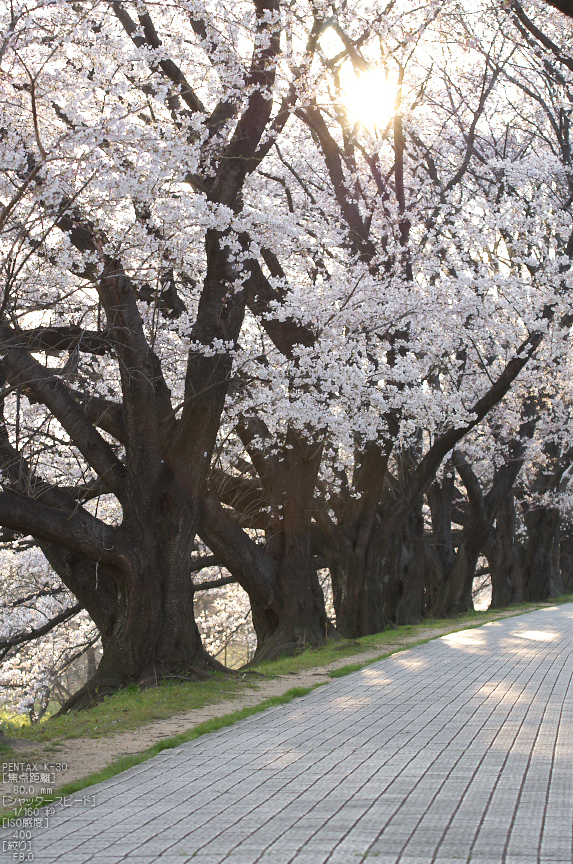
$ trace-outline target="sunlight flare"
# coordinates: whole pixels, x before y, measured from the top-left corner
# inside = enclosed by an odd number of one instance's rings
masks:
[[[343,82],[344,96],[344,103],[347,111],[354,119],[367,129],[372,130],[386,126],[395,113],[398,94],[398,87],[389,77],[385,70],[378,68],[374,68],[357,75],[352,71]]]

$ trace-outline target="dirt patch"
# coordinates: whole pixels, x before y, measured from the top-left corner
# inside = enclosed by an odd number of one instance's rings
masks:
[[[12,746],[12,753],[1,757],[1,762],[37,763],[37,772],[52,773],[54,788],[76,781],[103,769],[120,757],[142,752],[165,739],[187,731],[204,722],[260,703],[270,697],[282,695],[293,687],[309,687],[331,681],[329,673],[339,668],[356,663],[367,663],[386,653],[393,653],[424,640],[467,629],[467,621],[458,626],[430,627],[421,629],[414,635],[390,642],[381,641],[373,648],[309,670],[268,678],[262,676],[232,698],[147,724],[136,729],[100,738],[81,738],[50,742],[46,745],[17,739],[4,739]],[[26,784],[26,794],[32,797],[48,784],[45,779],[32,784]],[[514,611],[496,614],[483,623],[521,614]],[[0,793],[12,793],[14,782],[0,784]]]

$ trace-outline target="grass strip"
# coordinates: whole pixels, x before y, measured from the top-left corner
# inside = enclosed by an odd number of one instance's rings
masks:
[[[359,642],[351,639],[342,646],[344,651],[356,653],[356,648],[366,651],[377,647],[376,643],[384,634],[384,642],[389,645],[389,650],[379,655],[332,670],[327,674],[333,679],[345,676],[395,654],[421,645],[463,629],[474,629],[499,620],[520,616],[528,612],[573,601],[573,595],[567,595],[542,603],[524,603],[503,609],[468,613],[455,619],[427,621],[419,625],[408,625],[368,637],[361,637]],[[168,738],[139,753],[119,758],[102,770],[59,788],[57,795],[43,796],[43,806],[104,781],[157,755],[164,750],[174,748],[182,744],[230,725],[273,707],[288,703],[295,698],[306,695],[326,682],[320,682],[308,687],[293,687],[281,695],[267,698],[257,705],[244,708],[199,724],[187,731]],[[331,652],[336,650],[336,646],[328,648],[309,649],[297,657],[285,658],[259,666],[266,669],[266,677],[273,677],[284,672],[283,665],[290,661],[290,674],[296,674],[292,666],[298,666],[298,671],[318,666],[327,661],[340,658],[340,654],[332,656]],[[437,633],[404,645],[391,645],[392,642],[423,628],[435,629],[450,625],[452,629],[446,633]],[[0,809],[0,820],[7,818],[17,818],[13,810]],[[19,808],[21,812],[30,807],[34,799],[30,799]]]
[[[61,717],[53,717],[32,725],[17,718],[8,717],[0,711],[0,727],[6,736],[43,745],[80,737],[100,738],[136,729],[145,725],[225,700],[237,698],[251,682],[248,674],[234,673],[229,674],[216,672],[209,680],[196,682],[164,680],[159,687],[142,690],[133,683],[89,710]]]
[[[321,682],[308,687],[295,687],[278,696],[270,697],[256,705],[243,708],[231,713],[204,722],[187,731],[161,741],[144,751],[119,758],[105,768],[86,777],[60,787],[56,795],[42,795],[42,806],[47,806],[77,792],[109,779],[156,756],[164,750],[172,749],[202,736],[219,730],[273,707],[288,703],[294,699],[306,695],[325,682]],[[26,810],[34,806],[37,797],[23,803],[17,810],[0,809],[0,820],[18,818]]]
[[[571,602],[572,596],[568,595],[549,601],[544,605],[534,603],[520,604],[513,607],[508,607],[498,610],[487,610],[481,614],[487,616],[490,611],[492,616],[487,620],[481,620],[476,622],[466,621],[464,616],[457,622],[464,625],[445,633],[441,633],[414,641],[408,644],[394,648],[374,658],[370,658],[362,662],[357,662],[340,667],[327,673],[330,678],[339,678],[360,670],[393,655],[444,637],[463,630],[477,629],[491,623],[501,620],[506,620],[526,614],[553,605],[560,605]],[[440,626],[453,619],[446,619],[436,622],[434,626]],[[500,618],[499,613],[509,611],[513,613]],[[476,613],[467,613],[471,615]]]
[[[376,661],[403,648],[405,639],[409,642],[407,647],[424,642],[437,630],[456,630],[474,627],[506,615],[509,610],[515,615],[538,608],[540,604],[519,604],[508,610],[473,611],[453,619],[427,619],[416,625],[403,625],[358,639],[340,639],[315,648],[307,648],[294,656],[286,656],[259,664],[254,669],[242,670],[233,674],[217,673],[207,682],[164,681],[156,688],[141,690],[134,683],[88,711],[50,719],[31,725],[21,717],[10,716],[0,710],[0,729],[7,737],[57,751],[64,749],[66,740],[77,738],[103,738],[117,733],[124,734],[151,723],[225,700],[239,698],[245,690],[256,689],[258,682],[281,676],[294,675],[338,662],[346,657],[359,662],[356,655],[377,651]],[[9,751],[9,744],[3,743],[0,735],[0,756]],[[554,603],[567,602],[571,598],[558,598]]]

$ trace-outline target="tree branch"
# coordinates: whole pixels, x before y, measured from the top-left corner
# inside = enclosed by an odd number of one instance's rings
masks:
[[[84,511],[68,512],[42,503],[10,490],[2,490],[0,494],[0,525],[13,529],[40,539],[50,541],[73,551],[80,552],[93,561],[100,561],[104,563],[113,563],[117,561],[117,555],[114,551],[114,529]]]
[[[396,501],[391,514],[385,523],[380,542],[383,549],[388,549],[392,539],[420,495],[426,491],[444,458],[467,433],[477,426],[490,410],[499,403],[509,390],[516,377],[536,351],[543,339],[543,334],[537,331],[522,343],[514,357],[484,395],[475,404],[468,412],[474,415],[474,419],[464,426],[451,428],[437,438],[412,474],[411,479],[401,497]]]
[[[178,96],[182,99],[191,113],[207,113],[203,104],[187,81],[183,72],[171,59],[167,58],[156,62],[148,61],[152,71],[161,75],[175,85],[175,92],[168,97],[168,103],[171,110],[176,112],[180,110]],[[116,16],[136,47],[141,48],[149,48],[155,53],[161,48],[162,44],[148,11],[139,12],[139,27],[125,9],[121,2],[111,2],[112,8]]]
[[[198,583],[194,585],[194,590],[195,592],[213,589],[217,588],[222,587],[228,584],[238,584],[238,580],[232,576],[227,577],[222,577],[222,578],[202,583]]]
[[[240,528],[229,515],[225,512],[214,493],[207,493],[203,500],[198,535],[214,553],[223,566],[227,568],[250,596],[255,598],[265,606],[270,606],[275,596],[275,583],[278,567],[277,563]]]
[[[21,644],[32,641],[45,635],[57,626],[75,616],[84,608],[79,603],[60,613],[41,627],[33,629],[27,633],[18,636],[8,640],[0,641],[0,661],[6,656],[10,648],[14,647]]]
[[[540,30],[526,14],[521,4],[517,0],[513,0],[510,5],[511,10],[526,30],[541,44],[555,56],[555,58],[569,69],[573,71],[573,59],[564,55],[558,45],[552,41],[549,37]],[[570,0],[546,0],[553,6],[568,16],[573,18],[573,2]]]
[[[480,483],[471,466],[462,452],[454,449],[451,459],[466,489],[471,506],[477,516],[483,516],[484,510],[484,501]]]
[[[278,320],[265,316],[271,309],[271,302],[279,302],[283,299],[280,294],[269,282],[265,276],[258,261],[250,260],[246,265],[251,275],[246,283],[247,295],[247,304],[252,312],[259,319],[262,326],[273,343],[284,356],[290,359],[293,355],[293,349],[296,344],[300,344],[310,348],[316,341],[316,335],[310,327],[302,324],[291,317],[282,320]],[[271,253],[265,250],[265,262],[271,271],[275,262],[271,257]],[[280,266],[277,259],[276,265]]]
[[[274,24],[269,24],[267,19],[274,17],[279,8],[277,0],[256,0],[257,34],[249,72],[245,82],[245,89],[250,92],[246,109],[239,118],[236,129],[220,160],[219,168],[212,184],[209,196],[211,200],[232,207],[247,175],[256,169],[260,161],[256,151],[271,114],[272,102],[271,92],[276,78],[276,59],[280,52],[280,32]],[[266,46],[262,48],[258,46],[259,39]]]
[[[7,325],[0,325],[0,340],[4,353],[4,365],[11,383],[18,383],[49,409],[69,435],[75,445],[89,464],[104,480],[109,490],[120,498],[124,477],[124,469],[111,447],[89,421],[60,379],[34,359],[27,349],[20,347],[19,335],[14,333]]]
[[[220,562],[216,555],[206,555],[192,561],[189,567],[189,572],[191,573],[196,572],[208,567],[217,566],[221,566]]]
[[[68,388],[69,392],[81,406],[84,413],[89,421],[109,434],[122,444],[126,444],[127,434],[124,419],[122,405],[118,403],[107,400],[103,397]]]
[[[77,326],[65,326],[43,327],[26,330],[18,330],[17,335],[20,345],[34,352],[40,351],[56,355],[63,352],[77,349],[83,352],[103,356],[112,352],[114,347],[111,331],[89,331]]]

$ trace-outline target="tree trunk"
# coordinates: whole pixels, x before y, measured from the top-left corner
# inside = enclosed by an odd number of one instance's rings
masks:
[[[203,678],[211,671],[224,668],[209,656],[202,645],[193,610],[194,588],[189,569],[198,515],[195,497],[179,485],[179,479],[165,462],[159,466],[157,476],[149,472],[136,487],[130,489],[124,500],[124,519],[121,526],[115,529],[107,546],[108,562],[93,566],[93,582],[84,589],[80,582],[85,569],[83,560],[69,559],[67,574],[58,568],[71,590],[78,596],[102,633],[103,655],[95,676],[60,708],[60,714],[85,707],[131,682],[147,685],[155,683],[166,677]],[[55,557],[52,553],[52,561],[61,565],[63,556]],[[113,615],[109,612],[113,595]]]
[[[419,623],[424,616],[425,560],[424,523],[422,511],[423,501],[421,497],[418,504],[408,516],[392,550],[388,556],[384,565],[385,597],[385,616],[387,620],[399,625]]]
[[[453,472],[445,475],[441,481],[435,480],[429,488],[427,494],[427,498],[431,513],[432,529],[432,543],[426,546],[425,555],[427,576],[426,581],[426,613],[437,617],[439,602],[443,592],[443,587],[450,574],[455,558],[452,531],[452,512],[455,489],[455,480]]]
[[[492,596],[491,607],[496,608],[502,608],[513,604],[522,602],[524,598],[523,573],[523,553],[515,535],[516,523],[515,500],[512,492],[506,497],[497,514],[495,530],[491,532],[483,550],[489,562],[492,588]]]
[[[562,535],[560,539],[560,563],[561,575],[563,586],[563,593],[568,594],[573,593],[573,538],[569,533]]]
[[[537,602],[560,596],[563,592],[563,584],[560,571],[559,550],[560,516],[558,510],[546,507],[539,507],[530,511],[524,516],[527,529],[527,544],[524,565],[525,599],[531,602]]]
[[[328,557],[333,589],[333,602],[336,614],[336,627],[341,636],[348,638],[355,638],[383,631],[385,627],[384,600],[384,585],[381,569],[381,551],[378,541],[378,531],[374,532],[365,548],[356,547],[348,540],[342,542],[336,552]]]
[[[382,574],[383,551],[381,541],[383,526],[379,504],[386,478],[390,447],[386,451],[375,444],[371,443],[356,453],[353,481],[355,496],[350,496],[348,488],[337,508],[337,524],[325,514],[326,506],[318,513],[327,541],[322,552],[328,563],[331,575],[337,628],[341,635],[347,638],[355,638],[379,632],[385,629],[384,600],[384,585]]]
[[[447,577],[444,581],[436,605],[436,616],[441,617],[449,617],[465,613],[473,608],[472,588],[479,556],[490,528],[479,520],[470,519],[463,530],[453,564]]]
[[[134,682],[144,686],[152,685],[172,676],[192,680],[203,679],[212,671],[224,668],[209,656],[203,647],[193,614],[193,587],[185,568],[177,573],[164,567],[157,560],[145,562],[136,577],[133,571],[125,581],[137,584],[136,592],[132,593],[131,587],[119,592],[115,625],[112,633],[108,635],[99,666],[88,682],[63,705],[57,715],[89,707],[129,683]]]
[[[315,568],[302,556],[292,555],[280,562],[275,588],[276,592],[275,599],[271,607],[265,607],[255,601],[251,602],[253,622],[257,636],[257,648],[252,662],[256,663],[269,659],[273,659],[285,654],[292,654],[307,647],[320,645],[329,637],[335,635],[335,630],[326,613],[324,599]]]
[[[337,634],[326,614],[323,594],[318,580],[311,540],[312,502],[322,449],[303,439],[294,429],[289,429],[280,459],[273,459],[273,471],[265,474],[264,467],[260,467],[260,475],[265,481],[264,493],[271,509],[264,548],[254,542],[221,505],[216,495],[211,493],[204,498],[199,536],[235,577],[249,595],[258,645],[252,663],[294,652],[305,646],[322,644],[327,637]],[[258,462],[259,453],[253,452],[253,461]]]
[[[278,468],[268,487],[272,504],[273,517],[267,532],[267,552],[278,564],[271,617],[266,615],[264,620],[256,613],[258,645],[254,661],[273,658],[285,653],[292,653],[302,647],[321,644],[334,630],[326,615],[324,597],[317,577],[311,540],[312,515],[312,503],[323,447],[307,439],[299,432],[289,426]]]
[[[432,542],[425,536],[424,545],[424,561],[425,575],[424,598],[424,617],[435,617],[435,611],[439,594],[444,577],[443,563],[438,554]]]
[[[462,531],[455,558],[438,600],[437,613],[441,616],[461,614],[473,608],[472,587],[479,555],[486,544],[498,513],[505,500],[512,494],[513,486],[523,464],[526,442],[534,432],[536,420],[535,405],[526,400],[522,409],[523,419],[518,436],[509,443],[507,462],[495,471],[489,491],[484,496],[479,480],[462,451],[453,451],[452,460],[468,494],[470,509]]]

